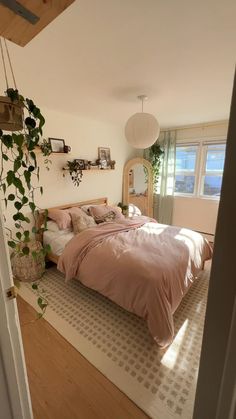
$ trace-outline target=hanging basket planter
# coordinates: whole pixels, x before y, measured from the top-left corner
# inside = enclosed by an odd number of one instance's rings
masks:
[[[23,111],[23,105],[21,102],[17,101],[13,101],[8,97],[4,96],[0,96],[0,129],[8,131],[15,131],[22,130],[23,128],[23,120],[24,116]]]

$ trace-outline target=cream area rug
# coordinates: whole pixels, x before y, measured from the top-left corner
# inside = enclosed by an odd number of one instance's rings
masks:
[[[54,267],[47,270],[41,282],[49,297],[49,304],[44,318],[88,360],[135,403],[153,419],[192,418],[205,313],[210,265],[209,264],[192,286],[174,315],[176,336],[172,344],[166,350],[160,350],[152,339],[147,328],[145,321],[121,308],[96,292],[85,287],[75,280],[65,284],[63,275]],[[21,283],[20,294],[26,301],[36,308],[36,297],[29,283]]]

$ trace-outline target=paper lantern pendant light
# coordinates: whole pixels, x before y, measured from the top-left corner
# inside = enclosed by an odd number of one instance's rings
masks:
[[[137,97],[142,101],[142,112],[135,114],[129,118],[126,124],[125,129],[125,135],[127,140],[129,144],[138,149],[144,149],[150,147],[158,138],[160,131],[160,127],[156,118],[152,115],[148,113],[143,113],[143,101],[147,99],[147,95],[141,95]]]

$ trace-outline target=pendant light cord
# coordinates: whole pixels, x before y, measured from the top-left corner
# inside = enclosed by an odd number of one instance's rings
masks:
[[[5,48],[9,64],[13,81],[14,86],[17,91],[16,81],[15,78],[11,61],[10,56],[8,49],[8,48],[5,37],[4,40]],[[0,36],[0,45],[2,58],[3,66],[4,70],[5,78],[7,89],[9,88],[8,78],[7,75],[5,59],[2,42],[2,38]]]

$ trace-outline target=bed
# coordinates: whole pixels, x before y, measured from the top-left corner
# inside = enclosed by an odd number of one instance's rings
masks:
[[[196,279],[206,260],[210,259],[212,255],[212,250],[207,240],[200,234],[188,229],[159,224],[155,220],[142,216],[130,218],[116,217],[90,226],[77,234],[69,229],[57,231],[46,231],[42,239],[45,244],[50,244],[52,252],[48,257],[55,263],[60,271],[64,273],[66,282],[77,277],[84,285],[97,291],[125,309],[145,319],[150,332],[157,344],[161,347],[165,347],[172,342],[174,334],[173,314],[191,285]],[[55,207],[52,210],[69,210],[72,220],[76,219],[73,213],[78,208],[91,210],[96,207],[98,212],[102,207],[103,213],[108,207],[106,198]],[[37,220],[41,226],[44,216],[41,212]],[[53,212],[49,208],[49,215]]]

